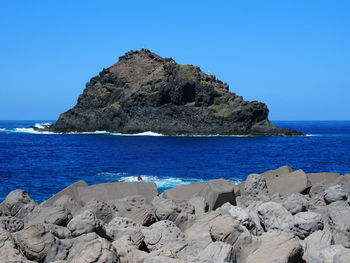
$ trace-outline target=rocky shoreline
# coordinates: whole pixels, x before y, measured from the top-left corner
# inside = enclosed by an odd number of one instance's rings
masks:
[[[155,184],[147,182],[126,183],[122,182],[88,185],[83,181],[76,182],[39,205],[23,190],[13,190],[0,205],[0,262],[143,262],[148,263],[217,262],[258,263],[271,262],[306,263],[350,262],[350,174],[342,175],[334,173],[312,173],[306,174],[301,170],[294,171],[287,165],[274,170],[270,170],[262,174],[250,174],[244,182],[237,185],[223,179],[218,179],[207,182],[179,186],[165,191],[159,195]]]

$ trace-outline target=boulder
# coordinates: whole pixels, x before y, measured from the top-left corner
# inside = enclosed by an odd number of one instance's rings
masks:
[[[39,207],[36,212],[31,214],[28,218],[28,221],[30,221],[30,223],[41,223],[54,224],[62,226],[66,226],[68,223],[72,218],[70,211],[63,207],[53,206],[49,207]]]
[[[169,257],[161,256],[154,256],[156,257],[151,257],[144,260],[143,262],[146,263],[183,263],[180,260]]]
[[[293,172],[293,170],[290,166],[286,165],[284,166],[282,166],[277,169],[267,171],[261,174],[263,176],[267,179],[265,180],[269,180],[282,175],[288,174],[292,172]]]
[[[84,209],[88,209],[94,213],[97,219],[101,220],[104,224],[108,224],[116,215],[117,217],[117,210],[114,204],[107,202],[108,203],[105,202],[94,200],[87,202],[85,206],[84,205]]]
[[[118,216],[126,217],[144,226],[148,226],[152,224],[157,220],[153,206],[147,202],[146,198],[142,196],[129,196],[118,200],[114,200],[110,201],[115,205]],[[159,197],[154,197],[157,198]]]
[[[85,181],[81,180],[77,182],[76,182],[71,185],[70,185],[56,194],[49,199],[41,203],[40,206],[44,206],[42,207],[48,206],[54,206],[56,201],[64,196],[67,196],[72,197],[70,198],[78,203],[79,203],[78,189],[81,188],[86,188],[88,185]]]
[[[0,205],[0,216],[11,216],[26,220],[26,217],[36,210],[38,208],[38,204],[32,199],[30,197],[24,190],[14,190],[9,193],[6,198]]]
[[[250,235],[247,229],[240,225],[238,221],[234,220],[231,216],[227,215],[223,216],[220,216],[214,219],[210,224],[209,232],[211,237],[211,238],[214,242],[219,241],[225,242],[231,245],[234,245],[238,240],[241,236],[245,234],[249,236]]]
[[[265,202],[270,201],[270,197],[268,191],[265,177],[262,176],[258,174],[250,174],[247,178],[245,182],[244,193],[245,204],[248,206],[253,203],[258,201]]]
[[[67,247],[48,230],[44,225],[40,224],[33,224],[25,228],[21,231],[16,233],[16,242],[24,255],[29,259],[38,262],[52,262],[58,260],[64,260],[67,252]]]
[[[235,258],[235,255],[232,246],[226,243],[219,241],[210,244],[198,255],[199,259],[208,260],[211,262],[223,263],[230,262],[234,262]]]
[[[349,248],[350,248],[350,207],[346,206],[345,206],[331,205],[333,206],[328,206],[328,216],[329,214],[328,223],[334,239],[335,244],[343,245],[344,247]]]
[[[214,219],[221,216],[217,211],[213,211],[208,213],[207,213],[196,218],[192,225],[187,229],[185,231],[186,238],[189,242],[194,241],[191,243],[195,243],[195,245],[196,249],[200,251],[206,248],[212,241],[211,234],[210,236],[210,231],[211,225]]]
[[[145,251],[140,250],[136,247],[135,246],[128,236],[125,235],[113,242],[112,244],[117,250],[120,259],[120,263],[143,263],[145,259],[155,256],[150,253]]]
[[[96,200],[105,202],[113,200],[121,199],[125,197],[135,195],[139,195],[144,196],[149,204],[153,199],[154,197],[158,195],[158,191],[155,183],[151,182],[115,182],[113,183],[106,183],[91,185],[83,188],[79,187],[78,190],[79,200],[85,202],[85,203],[92,200]]]
[[[144,242],[147,247],[149,251],[160,251],[165,256],[173,256],[177,254],[177,252],[184,248],[187,244],[184,234],[181,231],[173,222],[167,220],[163,220],[154,224],[147,228],[142,229],[144,236]]]
[[[284,197],[290,194],[295,193],[307,193],[310,187],[305,173],[301,169],[293,172],[287,173],[280,173],[265,175],[268,190],[270,197],[277,193]]]
[[[301,212],[299,213],[298,213],[294,216],[294,220],[293,233],[299,237],[299,238],[303,239],[310,235],[312,233],[318,230],[322,230],[324,225],[323,222],[322,217],[320,214],[312,212]]]
[[[35,261],[30,261],[26,259],[20,251],[19,251],[14,239],[13,239],[12,235],[3,229],[0,228],[0,262],[15,262],[28,263],[33,262]]]
[[[189,200],[198,195],[203,189],[207,184],[207,182],[199,182],[201,183],[187,184],[183,184],[173,188],[164,191],[160,196],[160,197],[172,200]]]
[[[140,232],[142,227],[141,225],[136,222],[131,220],[131,219],[120,217],[115,217],[110,221],[106,227],[106,233],[112,240],[116,240],[119,239],[124,236],[129,236],[129,237]],[[143,237],[142,240],[143,242]]]
[[[80,236],[72,240],[73,243],[69,251],[67,258],[67,262],[78,263],[120,263],[119,257],[116,248],[109,242],[105,239],[98,236],[94,233],[90,233],[85,235]]]
[[[259,239],[259,246],[255,251],[248,255],[244,262],[247,263],[263,263],[280,262],[286,263],[303,262],[302,258],[303,252],[302,248],[297,238],[295,238],[292,234],[288,233],[278,232],[273,232],[269,233],[264,233]]]
[[[234,183],[232,182],[227,181],[223,179],[215,179],[217,180],[212,180],[208,182],[206,186],[200,191],[198,195],[204,198],[204,199],[208,204],[208,209],[209,211],[214,210],[222,205],[227,202],[228,202],[234,205],[236,204],[235,197],[235,189],[236,187]]]
[[[94,232],[98,233],[101,236],[105,236],[105,230],[102,221],[96,218],[96,216],[94,212],[90,210],[85,210],[83,213],[73,218],[69,223],[67,227],[71,232],[73,237],[75,237],[80,236],[80,235],[89,233]]]
[[[267,202],[260,205],[257,210],[258,214],[259,217],[262,225],[266,231],[276,230],[280,231],[291,232],[292,229],[294,224],[294,219],[290,212],[281,205],[281,204],[273,202]]]
[[[327,205],[328,204],[337,201],[343,201],[347,199],[348,197],[347,193],[345,192],[340,184],[336,184],[327,188],[324,192],[324,199]]]
[[[251,227],[252,223],[251,219],[247,212],[242,208],[235,206],[234,206],[229,203],[225,203],[224,205],[217,209],[217,213],[218,212],[222,215],[230,215],[233,219],[237,221],[248,229]]]
[[[205,213],[208,212],[209,206],[208,202],[202,197],[201,196],[198,196],[194,197],[189,200],[188,199],[188,204],[192,205],[194,207],[195,213],[196,215],[200,215]]]
[[[350,249],[344,248],[343,246],[339,245],[332,245],[332,246],[325,248],[320,251],[319,256],[317,263],[346,263],[350,262]]]
[[[52,206],[57,206],[65,208],[71,212],[72,216],[75,216],[81,213],[81,211],[84,205],[84,203],[76,200],[72,197],[68,195],[62,195],[52,203]],[[43,203],[40,206],[44,207],[49,206]]]
[[[306,262],[311,263],[317,263],[321,262],[319,260],[321,251],[331,246],[332,242],[332,236],[330,232],[328,231],[316,231],[308,236],[304,241],[304,253],[303,258]]]
[[[308,210],[310,206],[310,204],[306,197],[303,195],[299,193],[294,193],[290,195],[283,201],[283,205],[292,215],[296,214],[300,212],[304,212]]]
[[[340,176],[338,173],[322,172],[320,173],[310,173],[306,174],[308,180],[310,185],[313,186],[317,184],[320,184],[327,185],[327,184],[335,182],[336,179]]]

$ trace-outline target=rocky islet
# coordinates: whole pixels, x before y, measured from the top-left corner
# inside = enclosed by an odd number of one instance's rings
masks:
[[[219,80],[213,75],[202,72],[199,67],[191,65],[180,65],[171,58],[164,58],[146,49],[131,51],[120,57],[117,63],[108,68],[104,69],[87,83],[84,92],[79,96],[77,104],[71,109],[61,114],[55,124],[51,126],[33,127],[37,131],[47,130],[60,133],[105,131],[115,133],[132,134],[150,131],[167,135],[298,135],[304,135],[300,132],[276,127],[268,119],[268,109],[266,105],[257,101],[246,101],[241,97],[230,91],[227,84]]]

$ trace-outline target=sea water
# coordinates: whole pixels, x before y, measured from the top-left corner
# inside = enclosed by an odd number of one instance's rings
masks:
[[[120,181],[127,182],[137,181],[137,177],[141,176],[144,181],[155,182],[160,192],[177,185],[200,182],[218,178],[222,178],[239,183],[251,173],[259,173],[285,165],[289,165],[294,169],[302,169],[306,172],[336,172],[341,174],[350,173],[350,121],[273,121],[277,126],[304,132],[308,136],[300,137],[285,137],[267,136],[259,137],[225,136],[165,136],[150,132],[134,135],[111,134],[104,131],[92,133],[70,134],[39,133],[28,127],[42,125],[51,121],[0,121],[0,203],[13,189],[25,189],[36,202],[42,202],[67,186],[79,180],[84,180],[89,184]]]

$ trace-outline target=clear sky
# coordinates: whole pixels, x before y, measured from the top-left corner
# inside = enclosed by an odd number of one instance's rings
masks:
[[[185,1],[37,1],[26,1],[2,1],[0,11],[0,119],[43,119],[56,120],[59,114],[74,106],[87,81],[101,70],[117,62],[118,57],[131,49],[147,48],[163,57],[172,57],[179,63],[197,65],[230,85],[230,90],[249,100],[260,100],[268,105],[271,120],[350,120],[350,1]]]

